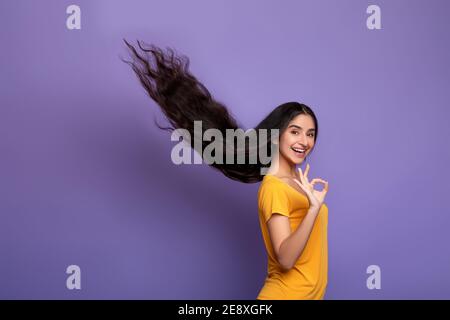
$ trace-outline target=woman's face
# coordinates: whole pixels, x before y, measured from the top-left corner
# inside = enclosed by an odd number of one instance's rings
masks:
[[[280,154],[289,162],[295,164],[299,164],[303,162],[305,158],[311,151],[314,145],[315,131],[314,121],[310,115],[304,114],[300,114],[290,121],[280,138],[280,147],[279,145]]]

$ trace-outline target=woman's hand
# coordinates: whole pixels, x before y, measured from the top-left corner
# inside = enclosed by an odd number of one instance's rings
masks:
[[[307,164],[304,175],[300,167],[299,172],[300,181],[297,179],[293,179],[305,193],[309,200],[310,204],[310,208],[315,208],[319,210],[323,203],[327,192],[328,192],[328,182],[322,179],[318,178],[313,179],[310,183],[308,179],[309,164]],[[320,191],[314,189],[314,184],[321,183],[324,185],[324,188]]]

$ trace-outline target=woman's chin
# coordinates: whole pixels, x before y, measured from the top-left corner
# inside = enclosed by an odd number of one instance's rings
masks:
[[[302,164],[305,159],[306,158],[303,158],[295,157],[290,159],[293,164],[297,165]]]

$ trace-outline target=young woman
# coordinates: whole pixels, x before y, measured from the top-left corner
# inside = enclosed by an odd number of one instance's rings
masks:
[[[266,148],[275,144],[278,150],[271,156],[269,164],[259,160],[255,163],[235,164],[215,162],[210,165],[231,179],[245,183],[261,182],[258,192],[258,208],[260,225],[268,257],[267,277],[256,299],[323,299],[327,287],[328,259],[327,233],[328,209],[323,200],[328,190],[328,182],[319,178],[308,180],[309,163],[303,173],[301,169],[296,170],[296,166],[303,163],[314,147],[318,133],[318,123],[314,113],[307,105],[296,102],[288,102],[277,107],[256,126],[255,130],[263,129],[271,130],[266,139],[258,137],[256,149]],[[155,124],[162,130],[186,129],[193,138],[190,142],[192,147],[200,145],[202,150],[197,150],[201,155],[209,142],[198,141],[207,129],[217,129],[225,135],[226,129],[239,129],[240,127],[224,105],[214,99],[204,85],[195,78],[188,70],[189,60],[186,56],[178,56],[170,47],[165,51],[155,45],[143,46],[138,40],[138,48],[124,40],[131,53],[132,61],[123,60],[130,65],[148,94],[160,107],[171,125],[165,128]],[[194,121],[202,121],[202,131],[200,135],[194,131]],[[316,183],[324,184],[324,188],[320,191],[313,189]],[[246,146],[244,152],[248,157],[251,148]],[[278,134],[272,134],[272,129],[278,129]],[[263,168],[267,169],[265,174],[260,173]],[[231,152],[226,147],[223,152]]]

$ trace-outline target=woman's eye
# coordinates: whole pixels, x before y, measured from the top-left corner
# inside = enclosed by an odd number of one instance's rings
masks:
[[[299,132],[297,131],[293,131],[290,133],[296,134]]]
[[[309,136],[314,137],[314,134],[309,134]]]

